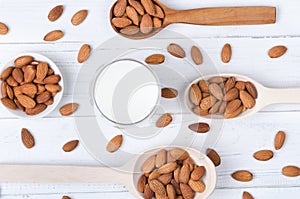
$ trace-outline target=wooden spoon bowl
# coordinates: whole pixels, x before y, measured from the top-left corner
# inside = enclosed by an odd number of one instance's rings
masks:
[[[161,8],[165,16],[162,20],[162,26],[159,28],[154,28],[149,34],[143,34],[140,30],[137,34],[131,35],[121,34],[119,29],[113,25],[112,20],[114,17],[113,11],[115,6],[117,2],[113,5],[110,11],[110,19],[111,25],[115,31],[125,37],[132,39],[143,39],[148,38],[153,36],[169,25],[176,23],[192,24],[197,25],[217,26],[226,25],[249,25],[270,24],[274,24],[276,21],[276,7],[262,6],[229,7],[209,8],[203,8],[188,10],[175,10],[170,8],[166,6],[162,3],[157,0],[153,0],[154,3]]]

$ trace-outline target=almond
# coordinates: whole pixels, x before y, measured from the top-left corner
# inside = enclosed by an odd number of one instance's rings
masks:
[[[237,88],[233,88],[231,89],[226,93],[224,97],[224,101],[232,101],[238,98],[239,96],[239,90]]]
[[[154,28],[161,28],[162,26],[162,20],[156,17],[154,17],[153,20],[153,24]]]
[[[180,183],[182,184],[180,184],[180,189],[182,193],[183,198],[186,199],[193,199],[195,195],[194,191],[193,191],[189,185],[185,184]]]
[[[172,118],[171,114],[167,113],[163,115],[157,120],[156,125],[156,127],[161,128],[163,128],[167,126],[172,122]]]
[[[151,180],[156,179],[161,175],[159,174],[157,169],[153,170],[149,175],[148,180]]]
[[[222,101],[219,101],[215,103],[209,111],[209,114],[214,114],[218,112],[220,107],[222,103]]]
[[[82,45],[79,51],[77,58],[78,62],[81,63],[85,62],[89,57],[91,52],[91,48],[90,45],[86,44]]]
[[[159,168],[165,164],[167,160],[167,151],[163,149],[159,151],[156,156],[155,166],[158,168]]]
[[[144,189],[147,182],[147,179],[145,175],[143,175],[139,178],[138,183],[138,184],[137,188],[140,193],[144,193]]]
[[[202,109],[198,106],[196,106],[193,110],[194,113],[200,116],[205,116],[209,114],[208,110],[204,110]]]
[[[88,10],[81,10],[79,11],[73,15],[72,20],[71,18],[71,23],[75,26],[80,25],[86,18],[88,14]]]
[[[120,30],[120,33],[131,36],[131,35],[135,35],[135,34],[139,33],[140,30],[139,27],[132,25],[130,26],[128,26]]]
[[[39,103],[44,103],[49,100],[52,96],[52,94],[48,91],[44,91],[43,93],[39,94],[36,98],[36,102]]]
[[[165,17],[165,15],[162,9],[160,9],[162,8],[157,5],[155,5],[155,14],[153,16],[158,18],[162,18],[161,19]]]
[[[144,8],[141,4],[141,3],[135,0],[128,0],[129,4],[134,8],[135,8],[135,9],[140,15],[144,15],[145,14],[144,9]]]
[[[272,157],[273,159],[273,151],[269,150],[260,150],[253,154],[253,156],[256,160],[263,161],[267,161],[271,159]]]
[[[244,91],[240,91],[240,98],[244,106],[245,107],[249,109],[253,108],[255,105],[255,101],[254,99],[248,92]]]
[[[206,153],[209,159],[213,162],[216,167],[220,165],[221,163],[221,159],[218,153],[213,149],[207,149],[207,152]]]
[[[25,95],[17,95],[17,98],[21,105],[25,107],[25,108],[29,108],[30,109],[35,107],[36,106],[36,102],[31,98]]]
[[[44,104],[48,106],[53,104],[54,102],[54,100],[52,96],[48,101],[44,102]]]
[[[200,80],[198,84],[202,92],[206,93],[210,93],[209,92],[208,82],[204,80]]]
[[[170,99],[175,98],[178,96],[178,91],[176,89],[172,88],[162,88],[161,92],[161,96],[164,98]]]
[[[218,84],[214,83],[209,85],[209,90],[211,94],[219,100],[222,100],[223,98],[223,93],[221,88]]]
[[[189,125],[189,129],[195,132],[200,133],[207,133],[210,129],[210,128],[209,124],[201,122],[200,123],[196,123]]]
[[[56,93],[61,91],[62,89],[60,85],[56,84],[46,84],[45,87],[46,90],[52,93]]]
[[[179,178],[179,182],[182,183],[187,184],[189,180],[190,176],[190,169],[188,165],[186,164],[184,165],[183,165],[180,171]]]
[[[46,89],[44,85],[38,84],[37,87],[37,95],[38,95],[45,91]],[[48,83],[47,85],[49,85]],[[51,91],[50,90],[50,92],[51,92]]]
[[[26,109],[25,111],[27,115],[36,115],[44,111],[47,107],[45,104],[38,104],[33,108],[26,108]]]
[[[282,174],[288,177],[296,177],[300,175],[300,168],[295,166],[287,166],[282,169]]]
[[[191,174],[191,179],[195,181],[198,181],[204,176],[205,172],[205,167],[203,166],[197,166],[193,171]]]
[[[37,95],[37,86],[35,84],[29,83],[25,83],[27,84],[24,84],[20,86],[19,87],[22,94],[25,94],[29,96],[33,96],[34,97],[36,93]]]
[[[24,76],[22,70],[19,68],[14,68],[12,72],[12,77],[19,83],[23,82],[23,78]]]
[[[175,162],[171,162],[169,163],[168,163],[158,169],[158,173],[161,174],[161,175],[170,173],[174,171],[177,167],[177,163]]]
[[[239,90],[245,90],[245,82],[241,81],[237,81],[235,87]]]
[[[252,195],[248,192],[244,191],[246,192],[243,192],[243,199],[254,199]]]
[[[145,173],[150,173],[155,167],[156,155],[152,155],[154,156],[150,156],[143,164],[142,167],[142,171]]]
[[[12,110],[16,110],[17,106],[16,108],[16,105],[11,99],[7,98],[1,98],[1,101],[4,106]]]
[[[252,181],[253,177],[252,173],[248,171],[244,170],[239,170],[241,171],[238,171],[232,174],[232,178],[238,181],[243,182],[247,182]]]
[[[29,65],[25,67],[24,72],[24,82],[27,83],[32,82],[34,79],[36,75],[36,69],[33,67],[35,66]]]
[[[36,73],[36,79],[40,80],[40,81],[44,80],[45,76],[46,77],[48,73],[48,64],[44,62],[40,62],[37,66]]]
[[[59,75],[53,75],[46,77],[43,82],[46,84],[56,84],[61,80],[61,76]]]
[[[150,64],[155,65],[164,63],[165,59],[165,56],[161,54],[153,54],[146,58],[145,62],[148,64]]]
[[[61,115],[66,116],[72,115],[78,108],[79,106],[79,104],[75,103],[69,103],[61,107],[59,111],[60,111]]]
[[[201,52],[199,48],[195,46],[194,45],[191,49],[191,56],[193,60],[196,65],[201,65],[203,62],[203,57]]]
[[[127,3],[127,0],[118,0],[114,7],[113,14],[114,12],[114,16],[119,17],[123,16],[125,12]]]
[[[285,54],[287,50],[287,47],[280,45],[282,46],[275,46],[270,49],[268,53],[269,57],[272,58],[278,58]]]
[[[14,68],[11,66],[7,68],[2,72],[2,73],[0,77],[0,80],[3,81],[8,78],[11,74]]]
[[[79,141],[77,140],[73,140],[71,141],[70,141],[65,144],[64,145],[62,149],[66,152],[70,152],[74,150],[78,145]]]
[[[21,105],[17,99],[15,97],[14,102],[16,104],[17,108],[24,112],[25,112],[25,108]]]
[[[62,199],[71,199],[71,198],[67,196],[63,196]]]
[[[9,29],[6,24],[5,24],[1,22],[0,23],[0,35],[6,35],[8,33]]]
[[[177,167],[177,169],[175,169],[173,173],[174,179],[178,184],[179,182],[179,178],[181,167]]]
[[[159,195],[164,196],[166,195],[166,190],[163,184],[157,180],[155,178],[153,181],[152,179],[149,183],[150,189],[155,193]]]
[[[216,98],[212,96],[208,96],[208,97],[202,99],[200,103],[200,108],[204,110],[207,110],[211,108],[217,101],[217,100]]]
[[[216,76],[209,78],[208,82],[213,83],[222,84],[220,83],[225,83],[227,80],[227,78],[225,77]]]
[[[223,115],[225,112],[227,104],[228,103],[223,101],[220,106],[219,109],[218,113],[219,113]]]
[[[122,135],[118,135],[116,136],[112,139],[111,139],[107,145],[106,150],[111,153],[116,152],[121,146],[123,141],[123,137]]]
[[[54,30],[50,32],[45,35],[44,40],[45,41],[56,41],[60,39],[64,36],[64,32],[63,32],[60,30]]]
[[[250,82],[246,82],[245,85],[246,88],[250,95],[255,99],[257,99],[258,95],[256,87]]]
[[[178,58],[182,58],[186,57],[186,54],[182,47],[177,44],[175,44],[173,43],[169,45],[167,49],[170,54]]]
[[[224,63],[226,63],[230,62],[232,54],[232,52],[231,45],[229,44],[225,44],[223,47],[221,54],[221,58]]]
[[[153,4],[152,0],[141,0],[141,4],[142,4],[147,13],[153,16],[154,16],[156,12],[154,2]]]
[[[235,117],[242,113],[243,109],[244,111],[244,106],[240,106],[238,109],[233,112],[229,112],[227,113],[225,112],[224,116],[226,119],[230,119]]]
[[[8,96],[7,91],[7,86],[8,86],[6,82],[2,82],[1,86],[1,90],[2,98],[6,98]]]
[[[190,91],[189,96],[190,99],[193,104],[198,106],[199,105],[201,100],[202,100],[202,94],[200,89],[198,85],[197,84],[193,84],[191,87]]]
[[[18,86],[18,82],[11,76],[9,76],[6,80],[6,81],[8,85],[13,87]]]
[[[60,17],[62,14],[64,10],[64,6],[63,5],[59,5],[55,7],[49,12],[48,17],[49,21],[53,22],[60,18]]]
[[[126,11],[126,15],[127,13],[128,18],[132,20],[133,24],[138,25],[139,25],[139,17],[137,11],[131,6],[127,6]]]
[[[240,107],[242,103],[239,99],[236,99],[232,101],[227,104],[225,112],[226,116],[228,114],[230,114],[234,112]]]
[[[191,173],[194,169],[195,163],[192,159],[193,158],[189,157],[187,158],[183,161],[183,165],[186,164],[189,166],[190,170]]]
[[[154,193],[151,189],[149,185],[150,184],[146,184],[144,190],[144,199],[152,199],[154,197]]]
[[[19,57],[14,61],[14,64],[16,67],[20,67],[25,66],[31,63],[34,59],[32,56],[23,56]]]
[[[226,81],[225,86],[225,92],[227,92],[233,88],[235,87],[236,82],[236,78],[235,77],[231,77]]]
[[[166,188],[167,191],[167,195],[169,199],[176,199],[176,192],[173,186],[174,185],[168,184]]]
[[[30,149],[34,147],[35,143],[34,137],[32,135],[26,128],[22,128],[21,134],[21,138],[23,143],[26,148]]]
[[[206,187],[206,186],[203,182],[199,181],[195,181],[191,179],[188,181],[188,184],[192,190],[199,193],[203,193],[205,191]]]
[[[281,131],[280,131],[276,134],[274,142],[274,146],[276,150],[280,150],[284,144],[286,136],[285,132]]]
[[[152,31],[153,27],[153,21],[150,15],[149,14],[145,14],[145,16],[144,14],[141,20],[140,27],[141,32],[144,34],[148,34]]]
[[[6,89],[7,91],[7,96],[11,99],[15,98],[14,97],[14,94],[13,89],[9,86],[7,85]]]
[[[174,160],[184,160],[188,158],[189,156],[188,152],[180,148],[174,148],[169,151],[170,153],[170,154]]]
[[[178,183],[173,179],[172,178],[171,183],[173,186],[177,194],[177,195],[181,195],[182,193],[181,192],[179,183]]]
[[[172,173],[168,173],[170,174],[166,174],[159,176],[157,180],[161,182],[162,184],[166,186],[167,185],[171,182],[172,178]]]
[[[132,21],[130,19],[126,18],[113,18],[112,21],[112,23],[115,27],[120,28],[124,28],[132,24]]]
[[[47,76],[48,75],[53,75],[54,74],[54,70],[53,69],[49,67],[48,70]]]

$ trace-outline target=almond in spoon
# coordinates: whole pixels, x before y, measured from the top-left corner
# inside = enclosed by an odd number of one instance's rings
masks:
[[[114,7],[114,8],[113,12],[116,17],[120,17],[123,16],[126,10],[127,0],[118,0]]]

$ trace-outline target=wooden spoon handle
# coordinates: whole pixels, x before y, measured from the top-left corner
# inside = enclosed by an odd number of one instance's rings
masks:
[[[210,8],[203,8],[191,10],[186,10],[176,11],[171,13],[166,16],[164,24],[183,23],[201,25],[216,25],[214,26],[223,25],[244,25],[267,24],[271,24],[276,22],[276,7],[256,6],[250,7],[232,7]]]

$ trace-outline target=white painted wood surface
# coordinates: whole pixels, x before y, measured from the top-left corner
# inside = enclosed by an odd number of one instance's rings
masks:
[[[300,105],[273,105],[253,116],[239,121],[230,121],[225,123],[222,132],[222,136],[215,148],[220,154],[222,158],[222,165],[216,169],[219,176],[217,189],[211,197],[215,199],[228,198],[240,198],[244,190],[251,192],[255,198],[282,198],[297,199],[300,195],[300,178],[286,178],[281,175],[281,167],[291,164],[300,166],[299,133]],[[300,87],[300,29],[298,24],[300,4],[299,0],[273,1],[246,0],[242,2],[238,0],[223,1],[219,0],[211,1],[207,0],[199,1],[195,0],[181,1],[161,0],[168,6],[179,9],[186,9],[200,7],[244,5],[275,5],[278,9],[278,21],[275,25],[259,26],[225,27],[212,27],[181,25],[173,25],[167,28],[192,38],[211,56],[220,72],[237,73],[247,75],[270,87]],[[62,1],[56,0],[41,1],[33,0],[0,0],[0,20],[8,25],[11,31],[5,36],[0,36],[0,66],[15,55],[24,52],[35,52],[43,54],[52,59],[61,69],[66,81],[66,88],[61,105],[72,100],[72,91],[80,65],[76,63],[77,52],[82,43],[90,43],[94,49],[100,44],[115,35],[109,24],[108,13],[113,0],[104,0],[100,1],[90,0],[82,1],[66,0]],[[80,145],[73,153],[63,153],[61,149],[63,144],[71,139],[77,138],[74,122],[72,118],[60,118],[57,110],[46,118],[35,120],[24,120],[16,119],[1,107],[0,112],[0,163],[56,164],[99,165]],[[0,199],[19,199],[23,198],[34,199],[54,199],[66,194],[76,199],[85,198],[133,198],[122,185],[114,184],[9,184],[1,183]],[[255,161],[252,157],[253,152],[264,148],[272,149],[274,136],[278,130],[285,130],[287,134],[287,140],[283,149],[275,154],[274,160],[264,163]],[[36,138],[36,147],[31,150],[25,150],[20,141],[20,130],[23,126],[30,129]],[[254,173],[254,181],[250,183],[239,183],[232,180],[230,174],[239,169],[248,169]],[[67,34],[61,41],[54,43],[46,43],[41,40],[46,33],[54,29],[62,29]],[[286,45],[289,49],[286,55],[276,60],[268,59],[267,52],[269,48],[280,44]],[[49,10],[57,4],[63,4],[66,8],[60,20],[54,23],[47,22],[47,15]],[[89,15],[86,21],[78,27],[73,27],[70,22],[71,16],[80,9],[89,9]],[[233,46],[233,54],[232,61],[228,64],[222,64],[219,57],[222,46],[228,42]],[[184,88],[176,80],[166,76],[166,81],[180,90]],[[172,113],[176,113],[176,107],[167,107]],[[167,38],[171,43],[174,39]],[[80,115],[85,118],[89,115]]]

